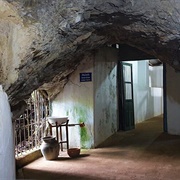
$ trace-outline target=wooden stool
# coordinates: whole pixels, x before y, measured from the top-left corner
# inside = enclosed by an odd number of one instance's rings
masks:
[[[65,143],[67,145],[67,149],[69,149],[69,141],[68,130],[68,126],[69,120],[66,121],[66,122],[59,125],[58,124],[56,121],[56,125],[51,125],[49,122],[50,130],[50,135],[52,135],[52,128],[55,127],[56,129],[56,139],[60,145],[61,151],[63,151],[63,144]],[[62,132],[64,126],[65,128],[65,134],[66,138],[64,139],[62,135]],[[58,130],[59,127],[59,132]]]
[[[61,151],[63,151],[63,144],[66,143],[67,147],[68,150],[69,148],[69,142],[68,129],[68,124],[69,120],[66,120],[68,121],[64,124],[59,125],[60,131],[60,139],[59,144],[60,142]],[[64,125],[65,129],[65,133],[66,137],[64,141],[63,139],[62,134],[62,129]]]

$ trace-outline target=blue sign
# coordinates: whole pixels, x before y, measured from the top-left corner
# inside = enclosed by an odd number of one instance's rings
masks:
[[[90,72],[88,73],[80,73],[80,82],[87,82],[92,81],[92,73]]]

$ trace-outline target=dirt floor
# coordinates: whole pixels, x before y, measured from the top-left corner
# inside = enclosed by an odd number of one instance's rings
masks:
[[[180,136],[170,135],[162,132],[162,117],[155,117],[157,118],[150,119],[140,124],[136,125],[136,129],[126,132],[119,132],[112,136],[97,149],[85,150],[81,150],[81,155],[77,158],[73,159],[69,157],[66,152],[61,153],[58,159],[54,161],[47,161],[43,158],[40,158],[21,169],[18,174],[18,179],[58,179],[65,180],[70,179],[87,180],[91,179],[98,180],[109,180],[113,179],[122,180],[180,180]]]

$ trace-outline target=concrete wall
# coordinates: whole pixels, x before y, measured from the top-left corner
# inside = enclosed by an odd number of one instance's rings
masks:
[[[173,134],[175,134],[180,135],[180,91],[179,93],[180,85],[180,74],[179,72],[175,72],[175,70],[171,67],[167,65],[166,66],[166,74],[167,82],[166,80],[167,86],[167,125],[168,133]]]
[[[161,65],[159,66],[149,66],[149,85],[150,87],[163,88],[163,66]]]
[[[96,146],[101,143],[117,131],[117,68],[118,52],[116,49],[110,48],[103,48],[105,49],[100,49],[97,53],[95,57],[94,74],[94,79],[95,77],[94,84],[94,102],[95,132],[95,146]]]
[[[94,130],[93,125],[94,127],[93,100],[93,81],[89,82],[80,82],[80,77],[79,73],[88,72],[93,72],[93,57],[89,57],[89,58],[84,59],[78,67],[76,71],[69,77],[69,81],[68,82],[65,86],[63,90],[56,98],[52,103],[52,116],[57,116],[61,117],[64,116],[68,116],[70,121],[69,122],[70,124],[84,122],[86,127],[82,128],[78,127],[80,126],[75,126],[69,127],[69,133],[70,147],[92,148],[91,147],[93,146],[94,142]]]
[[[82,148],[91,148],[96,146],[117,131],[117,74],[117,64],[118,54],[116,49],[112,48],[106,48],[98,51],[95,57],[89,57],[88,59],[84,59],[78,67],[76,71],[69,77],[69,82],[65,85],[64,89],[56,98],[52,103],[52,116],[68,116],[70,120],[70,123],[74,123],[85,122],[85,128],[73,127],[69,127],[70,132],[69,135],[70,142],[70,146],[74,147],[78,146]],[[80,82],[79,77],[79,73],[83,72],[91,72],[93,76],[93,82]]]
[[[117,131],[118,127],[117,84],[117,70],[118,50],[110,47],[98,49],[94,57],[89,57],[83,60],[74,73],[70,76],[68,81],[63,90],[52,103],[52,116],[68,116],[70,120],[70,123],[76,123],[85,122],[85,128],[80,128],[79,126],[69,127],[70,133],[70,147],[92,148],[97,146]],[[129,61],[133,66],[133,77],[135,118],[135,123],[137,123],[158,115],[162,114],[162,69],[149,68],[148,61]],[[91,72],[94,80],[90,82],[80,82],[79,74],[83,72]]]
[[[0,170],[0,179],[5,180],[14,180],[15,178],[15,162],[14,145],[14,141],[13,136],[14,138],[12,123],[10,108],[8,101],[8,98],[4,91],[3,92],[2,87],[0,84],[0,163],[1,161]]]
[[[149,88],[150,86],[151,93],[153,100],[153,104],[154,110],[153,108],[154,113],[154,117],[155,116],[163,114],[163,65],[159,65],[161,66],[152,66],[154,67],[149,66]]]
[[[160,115],[163,113],[163,105],[162,101],[163,95],[163,91],[162,87],[163,81],[163,71],[162,66],[160,67],[149,67],[148,62],[148,61],[144,60],[146,61],[128,61],[129,64],[130,62],[133,66],[133,78],[134,98],[134,105],[135,119],[135,123],[138,123],[155,116]]]

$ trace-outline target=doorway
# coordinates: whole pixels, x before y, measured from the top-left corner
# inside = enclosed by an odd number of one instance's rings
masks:
[[[164,99],[163,96],[164,95],[163,90],[163,83],[164,79],[163,70],[163,66],[161,65],[157,66],[153,66],[153,67],[149,65],[149,60],[141,60],[135,61],[122,61],[118,62],[118,94],[119,116],[119,130],[123,130],[125,131],[129,130],[134,129],[136,124],[144,121],[153,117],[158,116],[163,114]]]

